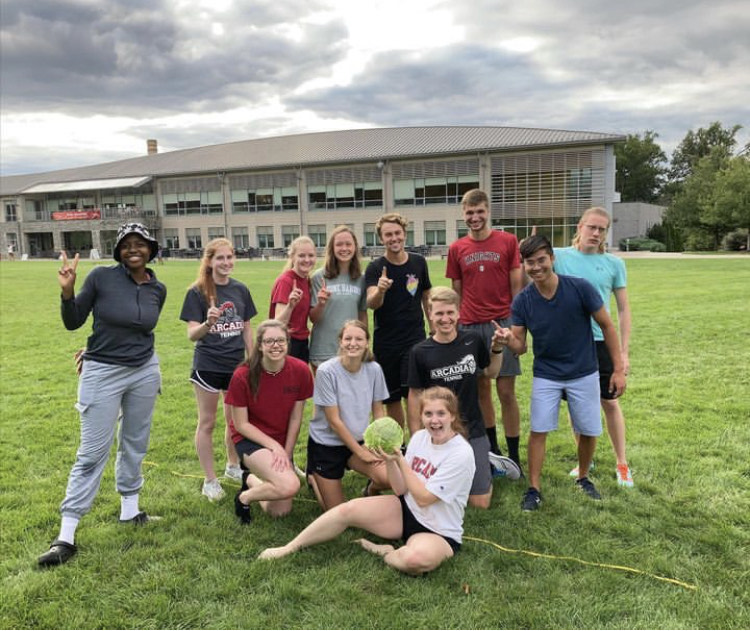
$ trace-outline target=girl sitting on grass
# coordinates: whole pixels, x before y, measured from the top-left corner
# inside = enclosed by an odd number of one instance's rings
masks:
[[[442,387],[432,387],[423,392],[420,404],[420,417],[424,428],[412,436],[405,456],[397,449],[390,453],[379,451],[377,455],[385,461],[389,481],[396,494],[355,499],[339,505],[320,516],[284,547],[265,549],[258,558],[268,560],[283,557],[305,547],[332,540],[349,527],[357,527],[385,539],[405,541],[399,549],[387,544],[377,544],[363,538],[356,541],[366,550],[382,557],[387,565],[405,573],[417,575],[433,570],[460,549],[463,530],[463,517],[474,472],[473,451],[463,436],[463,425],[460,419],[457,399],[451,391]]]

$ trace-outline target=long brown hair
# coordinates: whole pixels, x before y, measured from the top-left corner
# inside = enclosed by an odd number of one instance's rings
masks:
[[[591,207],[582,214],[577,225],[576,232],[571,242],[572,246],[577,249],[580,243],[581,239],[580,231],[579,227],[589,215],[594,214],[602,217],[606,219],[608,224],[607,229],[608,230],[611,224],[611,219],[609,213],[604,208],[598,207]],[[601,241],[598,247],[598,253],[600,254],[605,253],[606,249],[605,237],[606,233],[602,237]]]
[[[212,299],[216,301],[216,286],[213,279],[211,262],[218,249],[222,247],[228,247],[234,255],[234,249],[232,243],[224,237],[212,239],[206,246],[202,256],[196,281],[190,286],[198,289],[208,305]]]
[[[340,348],[344,333],[347,328],[352,327],[362,330],[365,334],[367,342],[367,347],[363,353],[362,360],[363,363],[373,361],[373,355],[369,345],[370,339],[370,335],[368,327],[363,324],[360,320],[353,319],[345,322],[341,328],[338,334],[339,349],[338,354],[341,355],[341,350]]]
[[[457,397],[452,391],[447,388],[440,386],[436,386],[425,389],[421,394],[419,410],[420,420],[426,401],[443,401],[448,412],[453,418],[451,425],[451,429],[464,438],[468,440],[468,434],[464,423],[461,418],[459,404]]]
[[[243,364],[248,366],[248,383],[252,396],[257,399],[262,369],[262,341],[266,330],[273,328],[278,328],[282,330],[287,340],[287,350],[290,340],[290,335],[287,327],[283,322],[273,319],[269,319],[260,323],[256,330],[255,343],[249,356]]]
[[[349,275],[352,280],[356,280],[362,275],[360,258],[358,241],[352,229],[346,225],[340,225],[333,230],[328,240],[325,251],[324,267],[323,276],[328,279],[336,278],[340,273],[339,265],[334,253],[334,243],[336,236],[346,232],[350,234],[354,243],[354,254],[351,260],[349,268]]]

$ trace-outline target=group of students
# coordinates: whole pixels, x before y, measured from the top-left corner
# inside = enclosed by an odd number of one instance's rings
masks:
[[[625,387],[625,363],[604,300],[586,281],[571,281],[552,272],[553,250],[545,237],[531,236],[520,246],[528,284],[525,288],[516,238],[490,228],[487,195],[476,189],[465,194],[462,206],[469,234],[450,246],[447,274],[454,287],[432,287],[425,258],[405,250],[407,221],[396,212],[381,216],[375,227],[386,252],[362,270],[356,237],[350,228],[341,225],[329,236],[323,267],[315,272],[316,250],[311,238],[302,235],[290,244],[288,264],[273,286],[268,317],[252,331],[250,321],[257,313],[249,288],[233,278],[234,252],[228,239],[215,239],[206,246],[196,282],[188,290],[180,316],[195,347],[191,376],[199,414],[194,444],[205,476],[201,493],[214,502],[225,495],[214,468],[212,439],[219,399],[224,391],[226,466],[223,474],[242,483],[233,503],[240,521],[250,523],[253,502],[273,517],[288,514],[303,477],[326,512],[284,547],[265,550],[260,558],[276,558],[335,536],[351,525],[387,539],[404,539],[399,549],[361,539],[362,546],[401,571],[418,574],[433,569],[460,548],[465,506],[490,507],[493,472],[516,479],[522,476],[518,451],[520,420],[513,386],[528,329],[534,338],[534,371],[529,448],[529,488],[521,505],[528,511],[540,505],[539,479],[546,433],[556,427],[559,399],[566,395],[579,445],[578,485],[592,497],[599,495],[588,478],[599,419],[599,372],[590,319],[600,323],[606,351],[611,358],[611,378],[605,385],[614,403]],[[93,311],[94,326],[85,351],[77,407],[81,416],[81,443],[63,502],[60,534],[38,561],[40,567],[63,564],[77,552],[73,537],[79,520],[92,506],[122,409],[116,472],[117,491],[122,495],[120,521],[141,524],[157,519],[138,508],[141,473],[160,377],[152,334],[167,292],[147,265],[159,248],[142,224],[125,224],[118,233],[114,256],[118,266],[93,269],[77,296],[74,289],[78,256],[70,264],[63,253],[60,277],[63,322],[68,329],[79,328]],[[387,414],[409,428],[410,438],[405,448],[389,453],[367,449],[362,440],[370,420]],[[315,404],[308,434],[306,469],[303,473],[293,461],[306,401],[312,396]],[[496,380],[510,458],[502,456],[496,439],[491,383]],[[341,479],[349,468],[367,478],[362,497],[346,503]],[[374,309],[373,351],[367,321],[367,308]],[[591,223],[589,210],[579,225],[578,235]],[[603,245],[606,230],[593,231]],[[426,338],[423,314],[428,318],[430,336]]]

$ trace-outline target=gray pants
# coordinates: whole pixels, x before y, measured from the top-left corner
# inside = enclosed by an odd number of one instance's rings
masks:
[[[60,508],[62,515],[80,518],[89,511],[97,494],[115,435],[118,417],[120,421],[116,467],[116,489],[122,495],[132,495],[139,491],[143,483],[141,465],[148,447],[153,410],[161,382],[158,358],[155,353],[146,364],[137,368],[107,364],[89,360],[85,361],[80,379],[76,407],[80,414],[81,426],[80,444],[75,463],[70,474],[65,497]]]

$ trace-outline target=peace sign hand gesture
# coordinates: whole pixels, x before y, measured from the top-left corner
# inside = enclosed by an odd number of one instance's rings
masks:
[[[76,272],[79,261],[79,256],[78,252],[71,263],[69,263],[66,252],[63,250],[61,253],[62,268],[58,271],[58,279],[62,292],[63,299],[68,300],[74,298],[74,289],[76,278]]]

